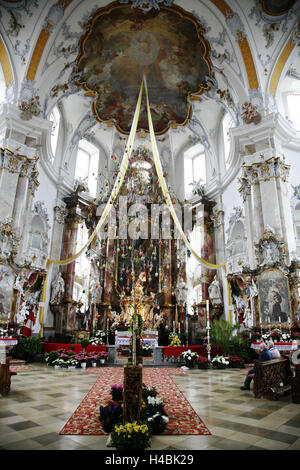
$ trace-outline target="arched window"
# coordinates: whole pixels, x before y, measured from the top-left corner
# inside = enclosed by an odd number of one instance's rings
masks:
[[[57,107],[54,107],[51,113],[50,114],[49,119],[53,124],[52,123],[51,136],[51,146],[53,158],[55,157],[57,147],[59,131],[60,121],[60,113]]]
[[[300,131],[300,115],[299,111],[300,107],[300,93],[290,93],[286,95],[286,99],[287,103],[289,117],[292,122],[293,126],[295,130]]]
[[[187,199],[192,197],[193,193],[193,183],[198,183],[201,179],[201,184],[206,184],[206,174],[205,153],[204,148],[202,144],[198,144],[191,148],[184,153],[184,174],[185,196]]]
[[[76,164],[75,179],[81,178],[87,182],[89,192],[92,197],[96,197],[97,185],[97,178],[99,159],[99,149],[94,145],[82,138],[79,143],[78,147]]]
[[[226,113],[223,118],[222,121],[222,127],[223,141],[224,157],[226,168],[228,167],[229,161],[229,157],[231,146],[231,141],[230,134],[229,130],[234,126],[234,123],[232,118],[229,113]]]

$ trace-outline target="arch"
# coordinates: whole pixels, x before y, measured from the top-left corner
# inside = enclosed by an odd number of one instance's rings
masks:
[[[237,33],[240,33],[238,39],[238,43],[240,50],[244,63],[248,79],[250,89],[255,89],[259,86],[257,74],[255,65],[250,46],[248,41],[246,37],[242,37],[241,31]],[[232,18],[234,15],[234,13],[230,6],[223,0],[210,0],[219,10],[224,15],[226,19]]]
[[[269,90],[271,95],[271,96],[275,97],[276,92],[281,75],[284,67],[293,50],[296,45],[297,44],[293,42],[291,38],[289,38],[289,39],[283,50],[280,55],[277,61],[271,77]]]
[[[26,75],[27,80],[33,81],[35,78],[45,47],[50,36],[50,31],[53,26],[51,23],[48,23],[47,26],[42,29],[37,40]],[[56,5],[61,7],[65,11],[66,9],[73,0],[58,0]]]
[[[12,69],[7,51],[5,46],[0,36],[0,61],[3,71],[5,79],[6,85],[7,87],[11,85],[13,82],[13,74]]]

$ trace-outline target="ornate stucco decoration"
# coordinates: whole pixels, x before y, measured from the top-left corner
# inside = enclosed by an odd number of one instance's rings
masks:
[[[171,6],[173,2],[173,0],[119,0],[119,3],[124,4],[131,2],[133,8],[137,8],[141,10],[146,14],[147,13],[153,9],[158,10],[160,10],[160,5],[163,4],[166,6]]]
[[[193,15],[177,6],[165,6],[162,2],[158,11],[154,6],[154,2],[135,2],[144,8],[153,7],[147,13],[131,6],[115,2],[106,7],[98,9],[86,25],[86,32],[80,40],[75,70],[76,76],[76,84],[85,90],[85,96],[95,98],[92,106],[92,110],[98,121],[115,125],[120,132],[128,135],[136,104],[136,99],[144,69],[146,69],[150,103],[154,129],[157,135],[163,134],[172,126],[186,125],[193,111],[189,100],[202,94],[210,89],[209,79],[213,76],[210,55],[210,45],[204,36],[205,30]],[[138,126],[139,130],[149,131],[145,102],[142,105]]]
[[[216,229],[224,225],[224,211],[222,210],[218,210],[220,211],[213,212],[211,216],[211,218],[213,221],[214,228]]]
[[[241,185],[238,192],[241,192],[245,201],[247,196],[251,194],[251,186],[260,182],[264,181],[268,181],[272,178],[279,178],[286,182],[288,178],[290,170],[290,165],[286,164],[280,157],[272,157],[265,161],[252,164],[253,165],[242,165],[242,176],[238,180]]]
[[[261,120],[261,116],[257,109],[257,106],[253,106],[250,102],[245,102],[242,107],[242,118],[245,124],[252,124],[250,123],[258,124]]]
[[[29,181],[29,188],[34,196],[34,194],[36,189],[39,185],[38,176],[39,174],[37,168],[38,157],[34,158],[30,158],[24,155],[18,154],[7,149],[0,148],[0,169],[5,169],[12,173],[19,173],[20,176],[27,177]]]
[[[64,207],[57,205],[54,208],[54,220],[58,222],[60,224],[64,224],[65,219],[68,214],[68,212]]]
[[[258,266],[263,267],[286,267],[287,248],[286,244],[283,240],[276,236],[272,230],[268,228],[264,232],[263,236],[255,246],[255,254],[257,261]]]
[[[11,262],[13,263],[14,259],[17,254],[19,246],[20,240],[16,233],[13,229],[13,219],[7,218],[3,221],[4,222],[0,221],[0,261]]]

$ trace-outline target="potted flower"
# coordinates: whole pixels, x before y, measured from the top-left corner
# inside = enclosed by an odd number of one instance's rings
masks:
[[[206,369],[210,366],[211,362],[207,357],[203,356],[199,356],[196,360],[195,362],[198,367],[198,369]]]
[[[228,357],[220,356],[215,356],[212,360],[212,364],[214,368],[223,369],[227,368],[229,366],[229,362]]]
[[[151,356],[152,352],[152,348],[151,344],[145,343],[147,344],[143,344],[142,350],[142,354],[144,357],[148,357]]]
[[[93,337],[90,338],[89,343],[89,344],[94,345],[103,345],[106,334],[103,330],[99,330],[95,332]]]
[[[170,346],[181,346],[181,342],[177,334],[173,333],[172,332],[169,336],[170,344]]]
[[[48,366],[52,366],[55,360],[59,358],[59,354],[58,351],[50,351],[50,352],[46,354],[45,361],[46,362]]]
[[[87,365],[87,363],[88,357],[86,355],[82,354],[76,354],[74,357],[75,361],[76,359],[80,365],[81,368],[85,369]]]
[[[123,425],[115,426],[115,427],[111,435],[113,445],[115,446],[117,450],[143,450],[150,447],[150,430],[148,424],[138,424],[136,421],[132,423],[127,423]]]
[[[103,407],[101,404],[100,409],[100,414],[99,419],[102,425],[104,432],[110,433],[114,429],[115,425],[122,422],[123,414],[123,406],[119,403],[108,402],[103,405]]]
[[[119,402],[123,401],[123,385],[121,384],[114,384],[112,385],[111,386],[111,392],[112,400],[115,402]]]
[[[189,348],[189,350],[182,352],[180,356],[182,360],[184,360],[186,367],[188,367],[193,368],[196,360],[199,356],[196,352],[192,352]]]
[[[146,401],[148,396],[155,397],[153,398],[157,397],[158,393],[158,391],[154,388],[156,387],[146,387],[146,385],[144,384],[142,384],[142,399]]]
[[[147,422],[150,426],[151,434],[159,434],[163,433],[169,420],[167,414],[164,410],[160,411],[151,410],[143,413],[142,412],[141,418]]]
[[[146,400],[145,399],[146,404],[145,411],[160,411],[160,412],[164,411],[165,404],[164,404],[163,400],[159,397],[148,396]]]
[[[62,359],[58,359],[60,358],[57,359],[53,361],[54,368],[60,368],[64,367],[64,362],[66,362]]]
[[[234,368],[244,368],[245,360],[240,357],[235,355],[233,356],[229,356],[229,367]]]
[[[108,357],[108,353],[103,351],[102,350],[99,354],[99,360],[101,364],[104,364],[105,362]]]
[[[68,367],[68,369],[75,369],[77,367],[78,363],[79,362],[75,359],[69,359],[69,361],[67,361]]]

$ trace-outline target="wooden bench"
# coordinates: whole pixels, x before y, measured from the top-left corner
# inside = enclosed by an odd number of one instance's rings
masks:
[[[262,362],[258,361],[254,361],[255,365],[254,385],[253,390],[255,398],[261,398],[263,395],[270,399],[274,400],[278,399],[281,394],[291,390],[291,380],[293,375],[290,366],[290,362],[288,358],[280,358]]]
[[[0,392],[3,396],[7,396],[10,390],[11,384],[11,375],[16,375],[16,372],[12,372],[9,367],[10,362],[11,358],[7,356],[5,364],[0,364]]]

